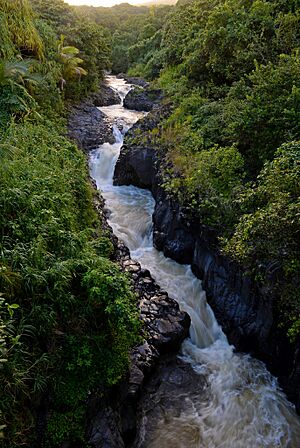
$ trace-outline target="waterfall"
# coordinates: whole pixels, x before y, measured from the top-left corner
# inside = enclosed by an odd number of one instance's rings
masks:
[[[130,250],[132,258],[138,260],[143,267],[149,269],[153,277],[160,286],[170,294],[191,317],[190,337],[183,342],[179,356],[193,367],[196,372],[206,376],[208,385],[207,399],[200,402],[196,390],[194,400],[188,411],[178,415],[175,411],[157,423],[157,427],[148,445],[139,445],[148,448],[300,448],[300,421],[294,410],[279,387],[276,380],[266,369],[263,363],[243,354],[235,354],[233,346],[230,346],[209,305],[199,279],[194,276],[189,266],[179,264],[167,258],[153,247],[152,234],[152,216],[154,208],[154,199],[149,191],[130,186],[113,186],[113,174],[125,133],[144,113],[123,109],[123,99],[131,87],[124,80],[109,76],[108,83],[117,90],[122,100],[120,104],[99,108],[114,121],[115,144],[106,143],[93,151],[90,156],[90,171],[105,199],[110,212],[109,222],[117,236],[124,241]],[[145,416],[145,431],[148,430]]]

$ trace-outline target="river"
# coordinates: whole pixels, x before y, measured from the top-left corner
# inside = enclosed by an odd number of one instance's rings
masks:
[[[167,258],[153,247],[152,234],[152,216],[154,208],[154,199],[149,191],[130,186],[113,186],[114,168],[119,155],[125,133],[145,113],[127,110],[122,105],[123,99],[131,87],[123,80],[109,75],[108,84],[118,92],[122,100],[121,104],[99,108],[114,121],[115,144],[106,143],[90,153],[90,171],[106,201],[106,206],[110,211],[109,222],[117,236],[124,241],[130,250],[132,258],[140,262],[143,268],[147,268],[160,286],[170,294],[191,317],[190,337],[183,342],[179,356],[187,363],[191,364],[195,372],[206,376],[208,387],[207,399],[200,400],[196,390],[191,405],[182,414],[168,409],[168,414],[158,422],[146,445],[141,440],[137,446],[147,448],[300,448],[300,420],[291,404],[280,389],[276,379],[268,372],[263,363],[244,354],[237,354],[229,343],[206,300],[206,296],[201,285],[201,281],[194,276],[189,266],[179,264]],[[145,431],[147,431],[147,418],[145,417]]]

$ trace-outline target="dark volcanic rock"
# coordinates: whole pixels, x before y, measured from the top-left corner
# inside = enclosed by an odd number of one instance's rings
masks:
[[[150,113],[142,122],[133,127],[123,147],[116,167],[114,181],[116,185],[130,184],[151,189],[156,201],[153,219],[154,227],[154,243],[157,249],[163,251],[165,255],[181,263],[191,264],[194,273],[201,279],[209,301],[219,322],[222,326],[230,341],[238,350],[250,352],[255,356],[265,361],[271,372],[278,376],[281,384],[291,400],[297,403],[300,411],[300,342],[299,350],[295,352],[295,345],[291,344],[283,331],[278,326],[278,316],[274,308],[276,289],[259,283],[244,272],[241,266],[233,263],[220,253],[217,236],[197,219],[191,219],[179,203],[167,195],[161,185],[160,167],[165,163],[160,149],[153,146],[147,137],[147,130],[159,126],[159,112],[155,110],[154,115]]]
[[[129,91],[124,100],[124,108],[140,111],[151,111],[155,105],[158,105],[162,98],[162,94],[161,90],[156,90],[147,88],[146,89],[139,87],[135,87]]]
[[[114,180],[115,185],[130,185],[132,184],[140,188],[150,188],[152,179],[155,174],[155,168],[153,165],[153,161],[155,157],[155,150],[152,148],[138,147],[133,148],[135,149],[127,153],[125,147],[121,154],[115,167]]]
[[[144,118],[138,121],[126,134],[119,158],[116,164],[114,175],[114,185],[128,185],[132,184],[138,187],[151,189],[152,193],[158,184],[157,176],[158,168],[156,164],[159,160],[157,153],[151,142],[143,139],[144,134],[146,136],[148,131],[153,129],[159,126],[160,122],[170,114],[170,105],[164,105],[162,108],[153,110]],[[143,143],[133,143],[136,134],[140,135],[138,141],[143,140]]]
[[[233,263],[221,254],[218,247],[216,236],[198,221],[189,220],[178,202],[169,198],[163,189],[159,189],[156,194],[156,205],[153,219],[154,225],[154,243],[158,250],[163,250],[166,255],[181,263],[191,264],[193,271],[198,278],[202,279],[203,286],[207,293],[210,304],[213,308],[217,318],[227,335],[230,341],[238,349],[242,351],[250,351],[258,357],[263,359],[276,371],[280,373],[282,358],[279,362],[278,356],[274,356],[278,349],[290,346],[285,338],[281,341],[276,337],[273,341],[270,336],[274,331],[274,320],[272,304],[272,297],[269,291],[260,289],[256,282],[242,271],[240,266]]]
[[[136,435],[137,417],[136,413],[139,399],[147,379],[164,353],[176,353],[184,339],[188,336],[190,323],[190,319],[188,315],[180,310],[176,301],[170,298],[166,292],[161,290],[152,278],[149,271],[142,269],[139,263],[131,259],[128,248],[112,234],[112,231],[107,222],[105,213],[104,200],[98,194],[94,202],[95,208],[101,216],[104,230],[110,233],[115,249],[115,258],[119,263],[124,271],[128,272],[132,278],[134,288],[137,294],[141,320],[143,324],[143,339],[140,345],[136,346],[130,353],[130,366],[127,379],[111,392],[111,399],[100,401],[95,404],[91,399],[90,410],[91,418],[87,429],[87,433],[90,445],[95,448],[101,447],[122,448],[133,441]]]
[[[148,82],[142,78],[138,77],[134,77],[128,76],[125,74],[121,74],[117,75],[118,78],[122,78],[126,80],[129,84],[131,84],[142,87],[147,87],[149,86],[149,82]]]
[[[183,415],[195,415],[197,410],[201,416],[201,407],[207,397],[206,387],[207,385],[205,377],[195,372],[191,366],[180,359],[173,356],[169,356],[161,360],[158,365],[155,372],[145,387],[138,407],[139,422],[136,440],[133,446],[140,448],[145,448],[152,445],[166,447],[173,446],[172,437],[176,436],[183,438],[180,440],[176,440],[176,446],[189,446],[186,419],[181,427],[180,418]]]
[[[112,129],[112,125],[107,116],[94,106],[90,100],[72,107],[69,117],[68,130],[68,134],[71,139],[75,140],[80,148],[86,150],[90,150],[95,148],[106,142],[114,143],[114,138]]]
[[[113,105],[121,103],[121,99],[118,93],[112,88],[104,83],[102,83],[99,92],[93,93],[90,97],[90,99],[94,105],[98,107],[107,106]]]
[[[150,274],[142,270],[139,263],[130,259],[128,249],[119,241],[117,255],[120,263],[123,269],[132,275],[134,282],[134,287],[139,297],[139,308],[145,334],[145,339],[151,352],[156,353],[162,353],[176,351],[185,337],[187,337],[190,323],[190,318],[185,312],[181,312],[177,302],[168,296],[166,292],[161,290],[152,278]],[[142,351],[138,351],[140,360],[142,359],[141,354],[147,355],[143,347]],[[148,366],[149,362],[147,360],[147,367],[142,367],[142,371],[148,371]]]

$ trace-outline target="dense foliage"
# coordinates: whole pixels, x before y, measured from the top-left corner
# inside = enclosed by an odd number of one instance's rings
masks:
[[[60,0],[53,0],[45,2],[41,0],[30,0],[36,14],[36,24],[42,36],[49,46],[48,55],[48,59],[53,59],[57,60],[57,56],[63,66],[63,74],[67,74],[66,79],[66,94],[73,99],[97,89],[102,78],[104,69],[110,68],[110,42],[107,31],[101,26],[86,18],[79,17],[72,7]],[[73,47],[79,49],[78,53],[68,53],[69,58],[62,58],[61,46],[57,45],[57,39],[63,42],[64,48]],[[56,36],[55,47],[53,48],[53,40],[50,34],[49,26],[54,31]],[[86,72],[82,77],[82,71],[75,70],[78,64],[83,64],[83,68]],[[76,58],[82,59],[77,61],[76,65]]]
[[[299,228],[300,80],[300,13],[298,0],[179,0],[176,6],[135,7],[124,3],[112,8],[72,7],[60,0],[1,0],[0,6],[0,353],[1,404],[0,439],[6,447],[33,446],[41,436],[45,447],[56,448],[67,440],[84,447],[86,404],[91,393],[101,397],[107,388],[117,382],[126,371],[128,351],[137,338],[138,328],[134,296],[128,279],[112,260],[112,246],[93,207],[94,193],[89,184],[85,158],[65,137],[64,117],[66,101],[71,102],[98,88],[105,69],[143,76],[162,88],[173,105],[172,114],[149,136],[164,152],[164,188],[185,207],[186,213],[197,219],[218,238],[220,251],[240,264],[245,272],[274,296],[282,327],[293,340],[300,332]]]
[[[247,274],[266,287],[277,299],[273,306],[278,308],[282,325],[293,339],[300,330],[299,265],[299,216],[300,90],[300,9],[297,0],[195,0],[190,2],[180,1],[163,20],[163,24],[149,40],[142,40],[127,51],[130,56],[130,72],[146,77],[165,90],[166,96],[173,101],[173,112],[158,130],[152,132],[152,136],[165,151],[166,157],[164,186],[171,195],[179,199],[188,212],[214,231],[220,242],[220,250],[241,264]],[[151,44],[157,35],[156,46]]]
[[[87,17],[99,24],[106,27],[111,36],[112,42],[112,52],[111,59],[113,73],[126,73],[129,69],[129,73],[140,75],[139,67],[142,68],[142,75],[148,77],[153,77],[159,74],[155,69],[156,65],[153,58],[155,57],[161,41],[162,29],[165,18],[171,9],[171,7],[162,5],[154,6],[133,6],[127,3],[122,3],[111,8],[82,6],[77,9],[79,13],[82,17]],[[149,74],[146,70],[150,70]]]
[[[97,87],[107,65],[109,46],[102,27],[87,20],[79,20],[74,10],[61,1],[53,0],[45,2],[33,1],[34,14],[27,0],[13,1],[0,2],[1,39],[0,44],[0,200],[0,414],[0,443],[7,447],[34,446],[43,441],[43,446],[58,447],[66,440],[79,444],[85,444],[85,419],[88,397],[92,394],[102,397],[108,387],[119,381],[127,368],[129,349],[137,339],[138,327],[135,298],[128,278],[112,260],[113,248],[109,238],[102,229],[102,223],[93,206],[94,192],[89,183],[85,156],[63,136],[67,133],[60,114],[65,114],[64,99],[72,101]]]
[[[126,278],[108,258],[112,249],[110,241],[102,235],[99,220],[92,209],[92,192],[87,182],[84,156],[72,145],[46,124],[33,123],[11,124],[1,141],[1,194],[0,198],[1,256],[0,287],[7,304],[15,303],[20,306],[9,326],[9,334],[16,342],[10,346],[6,355],[8,359],[1,371],[1,395],[6,397],[0,402],[6,423],[15,446],[19,446],[31,424],[29,417],[24,419],[20,428],[20,417],[29,397],[35,397],[38,406],[50,389],[53,410],[49,425],[50,447],[54,446],[70,435],[75,438],[83,435],[79,417],[84,411],[82,405],[91,391],[113,384],[120,378],[126,366],[128,349],[134,341],[137,327],[133,310],[134,299]],[[17,402],[13,407],[13,401],[17,397]]]

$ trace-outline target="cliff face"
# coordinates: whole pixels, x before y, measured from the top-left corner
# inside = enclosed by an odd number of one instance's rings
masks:
[[[138,309],[142,326],[141,343],[133,348],[129,354],[130,362],[126,378],[110,391],[106,391],[101,398],[92,394],[87,403],[86,428],[86,437],[91,447],[98,448],[123,448],[135,440],[139,418],[138,411],[140,395],[143,391],[146,381],[158,365],[164,358],[166,353],[171,354],[172,363],[176,363],[175,358],[182,342],[189,334],[190,319],[187,313],[180,311],[178,304],[164,291],[156,284],[148,270],[143,270],[138,262],[132,260],[128,249],[113,233],[107,221],[107,211],[105,207],[105,201],[97,190],[95,182],[90,180],[95,190],[94,199],[94,208],[100,216],[104,231],[110,238],[114,247],[113,260],[131,277],[133,290],[136,292]],[[113,141],[112,124],[102,112],[98,110],[94,101],[88,100],[72,109],[69,118],[69,129],[70,137],[76,140],[78,145],[87,152],[106,141]],[[112,101],[118,102],[118,98],[113,97]],[[157,388],[162,380],[157,379]]]
[[[274,294],[270,288],[265,285],[260,285],[245,274],[241,266],[236,265],[220,253],[216,236],[206,227],[196,220],[190,220],[186,215],[184,208],[176,201],[168,196],[161,186],[160,166],[163,162],[159,149],[151,145],[147,139],[141,137],[146,131],[158,126],[164,111],[153,111],[145,119],[134,126],[125,140],[115,172],[114,182],[118,185],[134,185],[151,190],[156,200],[156,205],[153,217],[154,229],[154,243],[157,249],[162,250],[164,254],[180,263],[191,264],[194,274],[201,279],[211,305],[230,342],[240,351],[249,352],[266,362],[268,367],[279,379],[290,399],[296,403],[298,411],[300,413],[300,363],[299,350],[290,344],[284,333],[278,329],[277,315],[273,305],[274,301]]]
[[[140,318],[143,324],[143,331],[140,344],[132,349],[130,353],[130,364],[127,377],[112,390],[102,399],[91,397],[88,408],[87,425],[87,436],[90,446],[97,448],[122,448],[133,442],[136,436],[140,420],[139,410],[140,404],[140,397],[143,392],[148,380],[167,353],[171,354],[172,366],[175,362],[176,355],[183,340],[188,336],[190,321],[189,316],[185,313],[180,311],[177,303],[172,299],[156,284],[148,270],[143,270],[138,262],[131,260],[128,248],[114,236],[107,222],[104,210],[104,201],[98,195],[95,200],[95,207],[101,216],[106,230],[110,233],[115,249],[114,257],[124,271],[128,272],[132,279],[133,287],[137,295]],[[163,377],[158,372],[156,376],[160,378],[155,387],[159,387]],[[171,367],[167,370],[171,372]]]

